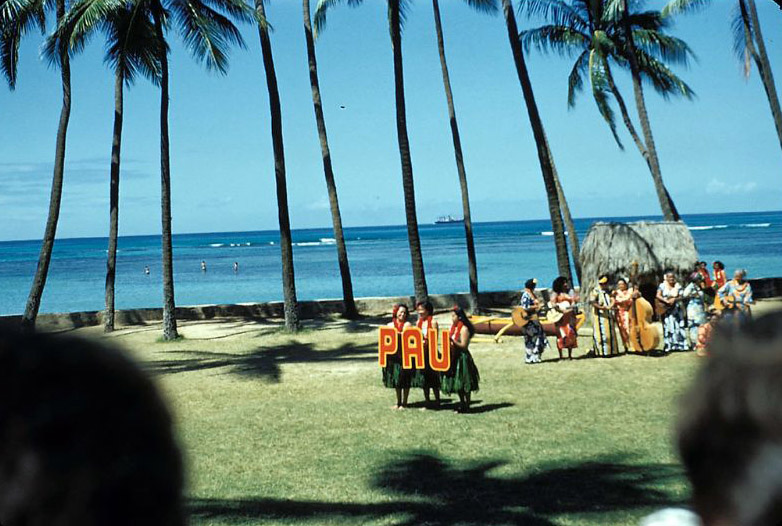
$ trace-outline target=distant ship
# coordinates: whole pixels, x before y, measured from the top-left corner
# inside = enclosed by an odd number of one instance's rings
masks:
[[[463,223],[465,219],[461,219],[455,218],[450,215],[446,216],[441,216],[436,219],[435,224],[446,224]]]

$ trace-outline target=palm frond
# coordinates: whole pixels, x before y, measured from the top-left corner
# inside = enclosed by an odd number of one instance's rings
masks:
[[[672,96],[682,96],[688,99],[692,99],[695,95],[694,91],[682,80],[669,69],[664,64],[641,49],[637,47],[636,54],[642,79],[650,83],[658,93],[666,99]]]
[[[531,17],[540,17],[548,21],[553,25],[567,27],[577,31],[589,33],[589,21],[575,7],[562,0],[521,0],[518,9],[520,15]]]
[[[400,31],[404,28],[408,15],[411,3],[411,0],[395,0],[398,7],[399,22],[400,26]],[[388,1],[388,19],[390,23],[392,16],[392,11],[393,7],[391,1]]]
[[[743,2],[738,2],[734,9],[731,25],[733,36],[733,51],[742,64],[744,78],[748,79],[751,73],[752,65],[752,44],[754,37],[753,27],[749,21],[747,10],[742,10]]]
[[[590,51],[585,49],[577,59],[568,78],[568,107],[573,108],[575,104],[576,95],[583,90],[583,76],[588,70]]]
[[[170,6],[175,23],[178,25],[180,33],[186,46],[194,57],[205,64],[208,70],[214,70],[223,74],[227,73],[228,63],[227,55],[231,45],[245,46],[244,41],[238,29],[228,18],[207,6],[200,0],[176,0]]]
[[[6,79],[11,90],[15,89],[17,78],[18,54],[21,39],[30,31],[37,26],[43,35],[45,31],[45,16],[46,4],[41,0],[0,0],[0,71]]]
[[[241,22],[250,22],[254,21],[258,22],[265,23],[265,20],[259,20],[255,15],[255,11],[245,0],[203,0],[204,4],[216,11],[223,12],[230,16],[234,19]]]
[[[51,63],[59,63],[64,52],[73,55],[82,51],[97,30],[102,29],[105,22],[114,12],[124,8],[124,0],[80,0],[71,6],[52,34],[46,40],[41,54]]]
[[[120,69],[126,85],[132,85],[139,74],[143,75],[155,85],[159,85],[161,79],[162,69],[161,60],[165,49],[165,43],[160,41],[157,37],[151,15],[145,8],[144,2],[136,2],[131,6],[127,5],[111,14],[105,25],[105,31],[107,35],[107,41],[105,62],[113,69]]]
[[[316,37],[326,28],[326,17],[328,10],[339,4],[344,3],[351,7],[355,7],[363,3],[363,0],[318,0],[313,16],[314,36]]]
[[[532,47],[543,53],[556,52],[561,56],[571,56],[586,49],[589,45],[590,39],[588,35],[576,30],[567,27],[554,25],[547,25],[538,28],[522,31],[519,35],[520,41],[527,53]]]
[[[591,49],[589,56],[589,61],[588,65],[593,96],[599,112],[608,125],[615,140],[620,149],[624,149],[623,145],[618,136],[615,123],[614,113],[609,103],[608,95],[610,92],[609,84],[605,70],[606,64],[605,57],[601,56],[597,50]]]
[[[711,0],[670,0],[666,6],[662,9],[661,13],[663,17],[668,17],[680,14],[692,13],[698,11],[707,6],[711,3]]]
[[[667,63],[677,64],[688,66],[690,57],[697,60],[694,53],[687,43],[680,39],[657,31],[642,29],[636,29],[632,31],[635,44],[654,57],[662,60]]]
[[[477,11],[487,13],[493,14],[498,12],[498,4],[497,0],[464,0],[469,6]]]
[[[602,19],[606,22],[615,22],[621,19],[624,15],[625,7],[626,2],[628,12],[634,12],[644,6],[644,0],[597,0],[604,2],[602,8]]]

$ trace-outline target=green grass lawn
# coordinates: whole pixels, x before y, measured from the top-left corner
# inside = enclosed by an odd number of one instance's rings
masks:
[[[505,525],[636,524],[642,516],[662,507],[686,504],[689,490],[673,448],[672,429],[679,399],[701,360],[690,352],[663,357],[621,356],[616,358],[555,361],[556,349],[546,351],[542,365],[523,365],[522,339],[506,337],[504,344],[475,343],[470,347],[482,378],[471,414],[455,414],[448,403],[443,410],[391,410],[395,394],[382,386],[376,355],[376,327],[373,323],[307,322],[304,332],[289,336],[273,324],[222,321],[184,324],[184,340],[160,344],[158,327],[128,328],[111,336],[156,376],[174,412],[188,470],[189,507],[194,525],[272,524]],[[424,397],[415,389],[409,397],[414,406]],[[582,336],[579,358],[591,342]]]

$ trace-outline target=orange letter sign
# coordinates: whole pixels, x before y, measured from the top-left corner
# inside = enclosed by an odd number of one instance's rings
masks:
[[[379,363],[380,367],[386,367],[387,361],[387,356],[395,354],[397,351],[397,331],[392,327],[381,327],[379,331],[379,342],[378,346],[379,352]]]
[[[442,331],[442,350],[438,357],[437,333],[433,328],[429,332],[428,340],[429,344],[429,364],[434,371],[444,372],[450,370],[450,343],[448,331]]]
[[[415,326],[404,330],[402,335],[403,347],[403,369],[413,369],[412,358],[415,358],[415,369],[425,369],[423,345],[423,335],[421,330]]]

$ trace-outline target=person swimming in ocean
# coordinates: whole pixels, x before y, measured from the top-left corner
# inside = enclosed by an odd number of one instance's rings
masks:
[[[202,272],[206,272],[207,270],[206,264],[204,260],[202,260],[200,266],[201,264],[201,270]]]
[[[234,273],[238,273],[239,269],[239,264],[236,260],[233,264],[233,269]]]
[[[147,266],[145,266],[144,271],[145,275],[149,275],[150,273],[150,268],[147,264]]]

